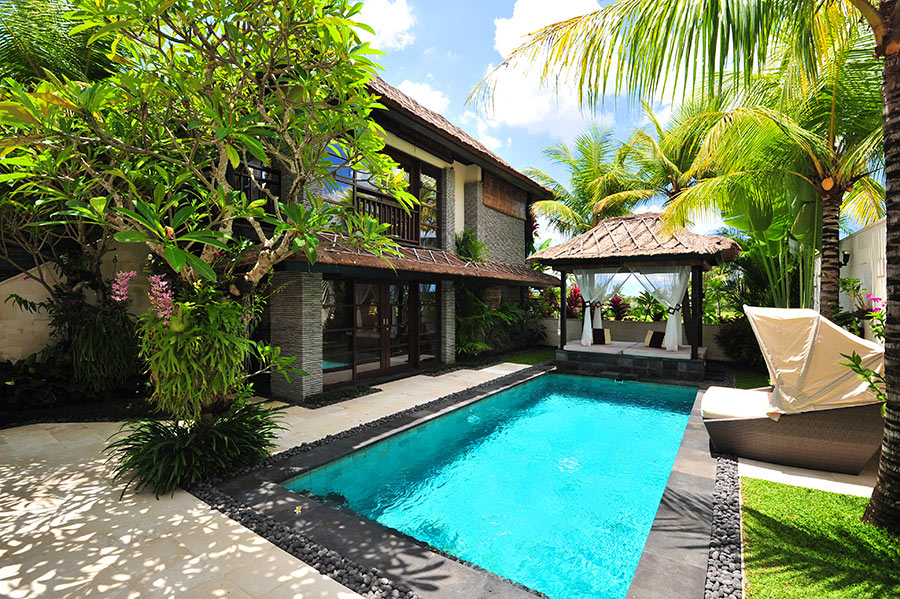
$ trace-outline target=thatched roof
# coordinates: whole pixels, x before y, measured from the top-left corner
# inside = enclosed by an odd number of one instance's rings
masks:
[[[320,244],[317,250],[317,265],[325,265],[376,269],[390,271],[432,274],[450,278],[462,277],[525,285],[541,288],[557,286],[561,283],[557,277],[534,270],[526,264],[514,264],[492,260],[477,263],[464,260],[450,252],[440,250],[409,247],[400,247],[401,256],[390,256],[386,259],[348,243],[346,239],[336,234],[320,234]],[[295,262],[307,262],[304,253],[299,251],[287,260]]]
[[[415,100],[375,75],[368,84],[371,91],[381,96],[380,102],[389,109],[401,112],[412,118],[434,133],[457,144],[508,175],[526,185],[542,196],[551,197],[553,192],[513,167],[461,128],[451,122],[442,115],[422,105]]]
[[[726,237],[696,234],[683,228],[667,233],[659,213],[643,213],[604,220],[591,230],[563,243],[537,251],[528,260],[552,266],[571,267],[609,266],[621,264],[691,264],[706,263],[713,264],[735,260],[742,250],[737,242]]]

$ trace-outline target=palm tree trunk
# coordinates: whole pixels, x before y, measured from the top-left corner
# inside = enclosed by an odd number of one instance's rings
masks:
[[[839,301],[840,253],[840,233],[839,216],[843,192],[835,188],[825,193],[821,197],[823,219],[822,224],[822,236],[821,249],[822,253],[821,272],[820,313],[831,320],[835,312]]]
[[[870,502],[863,517],[865,521],[900,534],[900,55],[893,53],[886,56],[883,82],[884,122],[883,126],[885,157],[887,232],[887,311],[885,345],[886,410],[884,435],[875,488]],[[893,8],[894,2],[882,2],[882,11]]]

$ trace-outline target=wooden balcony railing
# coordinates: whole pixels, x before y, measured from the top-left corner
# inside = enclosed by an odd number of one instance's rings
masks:
[[[356,208],[359,213],[370,215],[382,223],[390,224],[387,234],[393,237],[398,241],[414,244],[418,244],[420,240],[419,211],[415,207],[408,212],[394,200],[367,194],[357,193],[356,198]]]

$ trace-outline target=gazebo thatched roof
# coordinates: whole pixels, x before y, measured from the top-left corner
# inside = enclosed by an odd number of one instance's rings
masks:
[[[541,263],[553,267],[588,268],[596,266],[636,265],[680,265],[713,264],[735,260],[742,249],[734,240],[720,236],[700,235],[682,228],[667,233],[660,213],[644,213],[606,219],[589,231],[561,244],[543,249],[529,257],[529,261]]]

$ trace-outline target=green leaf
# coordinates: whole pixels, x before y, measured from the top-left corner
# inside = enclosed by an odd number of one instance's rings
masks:
[[[233,168],[237,168],[240,164],[240,157],[237,151],[230,145],[226,144],[225,149],[227,156]]]
[[[184,206],[177,211],[172,221],[171,226],[176,229],[184,224],[187,220],[195,211],[194,206]]]
[[[31,173],[23,172],[12,172],[10,173],[0,174],[0,182],[10,181],[11,180],[25,178],[32,176]]]
[[[192,267],[199,276],[214,283],[217,279],[215,271],[206,263],[198,257],[193,254],[185,252],[187,263]]]
[[[142,232],[136,231],[120,231],[114,234],[114,240],[125,243],[136,243],[149,241],[147,235]]]
[[[104,213],[109,201],[109,199],[105,197],[95,197],[90,200],[90,204],[98,213],[102,215]]]
[[[245,148],[259,161],[266,165],[270,164],[270,159],[266,154],[263,145],[257,140],[244,134],[235,134],[234,137],[240,141],[241,141]]]
[[[173,245],[166,245],[164,249],[164,253],[167,261],[176,272],[180,272],[184,267],[186,263],[188,253]]]

